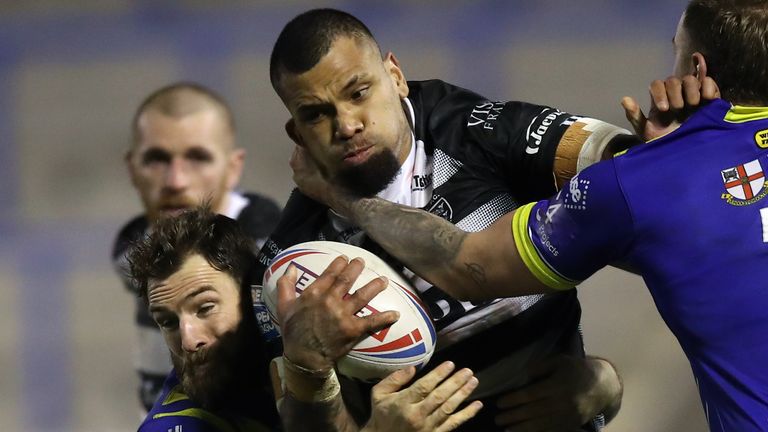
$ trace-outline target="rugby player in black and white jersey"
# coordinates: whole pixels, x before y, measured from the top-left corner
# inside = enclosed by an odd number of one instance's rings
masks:
[[[627,131],[595,119],[567,114],[556,109],[519,102],[496,102],[441,81],[407,82],[393,54],[382,55],[369,30],[355,18],[343,12],[328,9],[308,11],[288,23],[275,43],[270,66],[271,83],[292,115],[285,128],[297,146],[293,164],[311,162],[322,173],[358,196],[373,196],[435,213],[468,231],[479,231],[522,203],[554,193],[573,173],[638,140]],[[474,396],[484,401],[484,408],[476,418],[465,425],[465,430],[499,430],[495,417],[522,430],[595,430],[619,409],[622,391],[619,375],[607,360],[585,356],[579,328],[580,308],[575,293],[496,300],[476,304],[457,301],[419,278],[383,251],[360,230],[325,206],[296,191],[292,194],[277,227],[263,247],[259,259],[262,266],[286,247],[308,240],[330,240],[360,245],[379,254],[410,277],[428,305],[439,335],[435,361],[448,359],[474,370],[481,382]],[[282,324],[285,361],[319,373],[327,372],[345,352],[332,343],[345,328],[334,310],[334,300],[319,301],[302,296],[289,306],[291,318]],[[353,405],[368,398],[340,398],[311,406],[294,397],[289,381],[281,414],[288,429],[301,430],[306,424],[329,425],[329,430],[354,430]],[[275,335],[268,323],[261,328],[269,340]],[[362,336],[351,331],[342,335],[350,342]]]
[[[235,145],[235,128],[233,115],[227,103],[212,90],[193,83],[176,83],[157,90],[146,97],[137,110],[132,123],[132,144],[124,158],[133,184],[139,195],[145,211],[127,222],[115,239],[112,256],[115,267],[127,289],[138,294],[128,275],[126,257],[131,243],[144,237],[159,218],[178,213],[207,201],[216,212],[237,220],[243,230],[260,247],[279,219],[280,209],[271,199],[252,193],[242,193],[235,191],[242,172],[245,151]],[[157,325],[148,312],[145,301],[137,296],[135,322],[138,335],[136,354],[136,370],[140,380],[139,397],[141,407],[145,412],[151,409],[172,367],[167,346]]]

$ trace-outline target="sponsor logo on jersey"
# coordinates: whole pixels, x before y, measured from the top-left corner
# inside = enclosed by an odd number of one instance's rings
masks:
[[[566,209],[581,210],[586,210],[587,198],[590,182],[588,179],[581,179],[577,176],[571,179],[569,183],[568,191],[563,204]]]
[[[435,195],[433,197],[433,202],[426,210],[429,212],[449,221],[452,221],[453,210],[451,206],[445,198]]]
[[[419,191],[424,190],[432,185],[433,174],[431,172],[423,175],[414,175],[412,179],[411,190],[414,191]]]
[[[272,318],[267,307],[262,298],[263,289],[262,285],[251,284],[251,290],[253,302],[253,312],[255,316],[257,324],[265,341],[271,341],[277,339],[280,335],[279,330]]]
[[[484,101],[473,108],[467,123],[467,127],[481,127],[487,130],[493,130],[496,122],[507,101],[498,101],[494,102],[488,101]]]
[[[721,198],[725,200],[728,204],[736,206],[743,206],[753,204],[768,195],[768,184],[762,167],[760,161],[757,159],[744,164],[730,168],[721,171],[721,177],[727,192],[722,194]]]
[[[756,144],[761,148],[768,148],[768,129],[762,129],[764,130],[757,131],[754,136]]]
[[[542,141],[550,126],[555,123],[555,120],[564,113],[556,109],[550,108],[544,108],[531,122],[528,126],[526,132],[526,138],[527,146],[525,150],[527,154],[534,154],[538,153]],[[562,125],[571,125],[578,117],[574,116],[571,116],[560,124]]]

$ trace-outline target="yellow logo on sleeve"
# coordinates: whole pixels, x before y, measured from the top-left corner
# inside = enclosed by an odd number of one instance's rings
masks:
[[[756,132],[754,136],[756,144],[761,148],[768,148],[768,129],[764,129],[757,132]]]

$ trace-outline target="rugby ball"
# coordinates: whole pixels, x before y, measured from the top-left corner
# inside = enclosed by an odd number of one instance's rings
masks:
[[[400,318],[396,323],[364,339],[337,363],[337,371],[346,376],[366,381],[374,381],[382,378],[394,371],[412,365],[419,368],[425,365],[433,354],[436,341],[436,333],[426,308],[408,282],[380,258],[364,249],[343,243],[324,241],[313,241],[299,244],[285,250],[273,259],[264,276],[261,300],[265,303],[272,321],[277,327],[277,281],[292,263],[298,271],[295,289],[297,297],[319,276],[336,257],[344,254],[350,259],[360,256],[365,262],[364,269],[350,290],[350,294],[379,276],[385,276],[389,282],[388,286],[356,314],[361,317],[393,309],[400,313]]]

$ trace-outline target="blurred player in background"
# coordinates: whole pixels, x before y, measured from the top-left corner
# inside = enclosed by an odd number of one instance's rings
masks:
[[[167,379],[158,399],[139,428],[139,432],[235,432],[280,430],[280,425],[273,398],[269,391],[268,361],[253,311],[251,275],[255,261],[252,241],[234,220],[202,208],[159,221],[150,234],[134,245],[129,254],[130,272],[144,304],[159,327],[173,359],[174,371]],[[453,364],[447,363],[436,368],[407,388],[401,389],[415,374],[414,367],[397,371],[375,386],[372,397],[373,415],[363,430],[371,432],[443,432],[451,430],[474,415],[481,406],[477,403],[454,412],[476,386],[477,380],[467,368],[452,374]],[[338,259],[318,279],[307,287],[307,291],[334,289],[348,290],[363,268],[362,261]],[[363,305],[385,287],[379,279],[364,286],[355,299]],[[317,397],[333,397],[340,389],[336,382]],[[303,430],[316,430],[323,426],[305,422]],[[376,316],[359,320],[371,324]]]
[[[302,153],[313,160],[323,173],[338,179],[358,196],[378,196],[387,201],[427,210],[467,230],[480,230],[527,200],[548,196],[580,169],[637,140],[629,132],[601,121],[567,113],[552,108],[519,102],[492,101],[469,91],[438,80],[408,83],[393,53],[383,55],[369,30],[359,20],[343,12],[325,9],[305,12],[286,25],[273,48],[270,71],[273,86],[292,115],[285,128]],[[439,335],[435,360],[449,359],[477,371],[481,383],[476,393],[486,407],[466,426],[466,430],[499,430],[493,417],[503,412],[534,428],[598,430],[601,426],[600,412],[612,417],[618,409],[622,393],[619,377],[609,361],[585,356],[579,329],[580,307],[575,292],[546,296],[537,295],[519,299],[495,299],[474,303],[457,300],[426,281],[413,277],[414,285],[429,308]],[[414,275],[363,234],[360,227],[297,191],[291,196],[278,227],[262,249],[260,263],[263,267],[283,249],[306,240],[329,240],[359,245],[379,255],[409,276]],[[330,340],[337,336],[333,300],[301,296],[288,309],[304,311],[291,315],[292,328],[301,329],[284,335],[284,360],[320,374],[331,370],[336,360],[346,353]],[[282,417],[297,420],[296,429],[309,422],[341,430],[355,426],[340,398],[326,403],[324,409],[307,410],[289,386]],[[504,394],[518,402],[498,410],[495,403]],[[347,341],[356,341],[363,333],[349,332]],[[347,398],[348,409],[355,411],[354,398]],[[316,326],[312,322],[327,322],[328,326]]]
[[[483,232],[467,233],[431,214],[397,206],[378,198],[355,200],[344,194],[326,197],[337,211],[349,216],[390,252],[458,298],[475,301],[504,296],[567,291],[604,266],[614,263],[642,275],[660,312],[690,360],[711,431],[768,431],[768,290],[768,181],[768,73],[768,2],[761,0],[692,0],[683,13],[673,40],[675,51],[674,76],[666,82],[689,87],[708,86],[708,76],[717,82],[725,100],[716,100],[699,109],[676,130],[648,144],[630,149],[627,153],[584,170],[554,197],[522,206]],[[683,108],[683,98],[671,97],[668,104]],[[636,111],[627,113],[629,118],[642,119]],[[636,107],[635,101],[624,100],[625,107]],[[688,73],[698,77],[700,82],[683,77]],[[317,185],[316,178],[305,186]]]
[[[124,157],[132,182],[138,193],[144,208],[144,213],[133,218],[121,229],[115,241],[112,256],[115,266],[127,289],[137,292],[127,277],[125,256],[131,243],[147,234],[158,220],[209,201],[216,212],[237,220],[249,236],[260,246],[279,218],[280,210],[272,200],[256,194],[235,192],[243,168],[245,150],[236,146],[234,117],[228,104],[212,90],[193,83],[177,83],[159,89],[146,97],[137,110],[132,122],[132,144]],[[138,332],[136,367],[140,379],[139,396],[141,405],[146,411],[151,408],[171,367],[167,349],[157,326],[150,317],[143,301],[136,299],[136,324]]]

